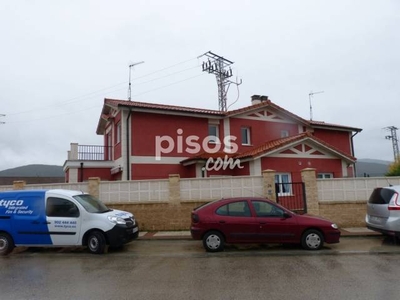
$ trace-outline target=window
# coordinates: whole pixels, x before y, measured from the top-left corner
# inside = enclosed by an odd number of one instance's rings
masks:
[[[209,128],[209,142],[212,143],[217,143],[219,135],[218,125],[209,125],[208,130]]]
[[[317,178],[322,179],[326,179],[333,178],[333,174],[331,173],[318,173],[317,176]]]
[[[281,174],[276,174],[275,177],[276,190],[277,190],[279,196],[291,195],[291,187],[290,180],[291,182],[290,174],[283,173]]]
[[[252,201],[252,203],[256,212],[257,217],[282,217],[284,213],[284,211],[280,208],[273,205],[267,202],[261,201]]]
[[[281,138],[284,138],[289,136],[289,131],[285,130],[281,130]]]
[[[251,144],[250,137],[250,128],[246,127],[242,127],[241,130],[242,145],[249,145]]]
[[[46,213],[47,216],[52,217],[70,217],[75,218],[79,217],[79,210],[77,206],[72,202],[66,199],[51,197],[50,196],[47,200]]]
[[[120,121],[117,125],[116,138],[116,143],[120,143],[121,141],[121,124]]]
[[[239,202],[235,202],[224,205],[220,207],[216,210],[216,214],[218,215],[227,216],[233,216],[246,217],[246,216],[250,217],[251,213],[247,201],[237,201]]]

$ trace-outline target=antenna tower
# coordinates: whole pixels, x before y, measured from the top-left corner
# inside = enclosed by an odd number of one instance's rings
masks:
[[[227,94],[231,83],[238,85],[242,84],[242,80],[239,82],[233,82],[228,79],[232,76],[232,70],[230,66],[235,63],[222,57],[209,51],[198,57],[199,58],[204,56],[208,57],[208,60],[202,63],[202,71],[207,72],[216,76],[218,88],[218,93],[219,111],[227,111]]]
[[[324,93],[324,91],[312,92],[312,90],[309,94],[309,98],[310,112],[310,120],[311,122],[313,118],[312,109],[312,104],[311,99],[313,96],[313,95],[317,94]]]
[[[140,64],[144,63],[144,61],[142,61],[140,62],[134,63],[129,65],[129,80],[128,95],[128,100],[131,101],[131,71],[132,67],[133,67]]]
[[[387,139],[392,140],[393,151],[394,157],[394,161],[397,161],[399,158],[399,148],[398,143],[397,132],[398,128],[394,126],[383,128],[391,132],[391,134],[384,137]]]

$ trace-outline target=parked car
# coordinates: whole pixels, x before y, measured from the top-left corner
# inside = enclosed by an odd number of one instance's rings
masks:
[[[191,234],[193,239],[202,240],[205,249],[210,252],[222,251],[225,243],[297,243],[302,245],[306,250],[316,250],[321,249],[324,243],[338,243],[340,238],[340,231],[337,225],[330,221],[321,218],[308,215],[299,215],[285,208],[274,202],[264,198],[231,198],[229,199],[223,199],[208,203],[193,210],[191,216]]]
[[[390,186],[388,187],[383,187],[375,188],[372,193],[367,203],[367,212],[365,221],[368,228],[375,231],[380,232],[386,235],[395,236],[400,238],[400,201],[399,196],[400,190],[400,186]]]

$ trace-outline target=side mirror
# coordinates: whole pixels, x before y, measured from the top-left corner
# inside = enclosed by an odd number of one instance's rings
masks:
[[[283,213],[283,218],[288,219],[286,218],[291,218],[292,216],[292,215],[286,212]]]

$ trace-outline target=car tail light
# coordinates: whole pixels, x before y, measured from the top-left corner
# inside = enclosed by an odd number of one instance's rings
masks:
[[[393,194],[392,198],[389,203],[388,208],[388,210],[400,210],[399,195],[397,192]]]
[[[197,214],[193,213],[192,214],[192,222],[194,223],[198,223],[199,221],[199,216]]]

